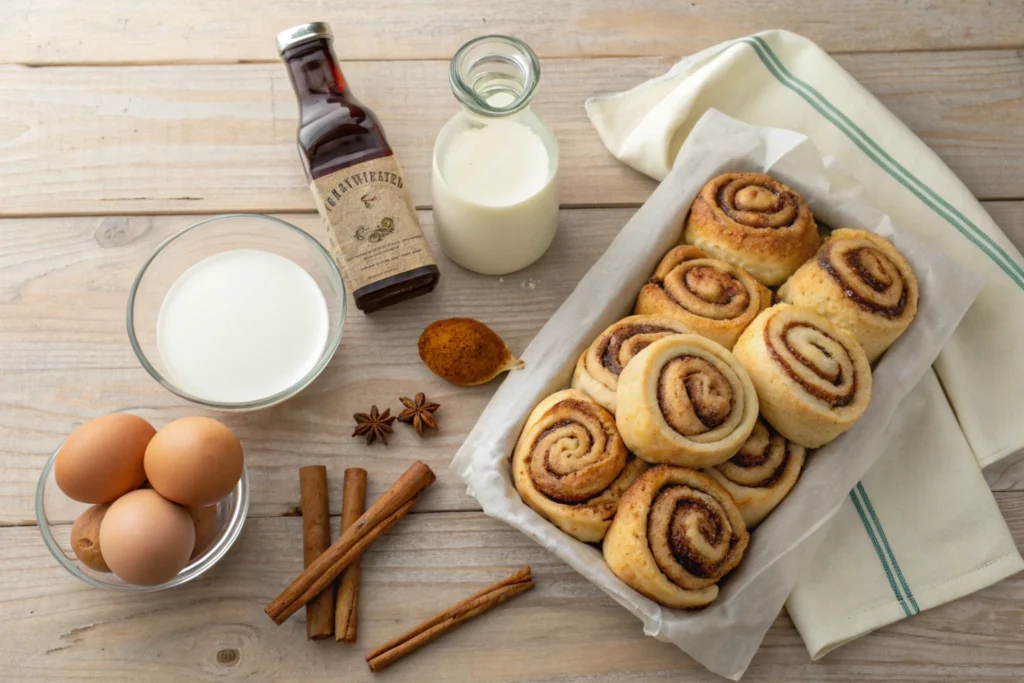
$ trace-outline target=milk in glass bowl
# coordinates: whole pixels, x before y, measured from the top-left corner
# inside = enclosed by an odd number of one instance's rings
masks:
[[[130,291],[127,315],[128,334],[135,353],[146,370],[166,388],[185,399],[216,409],[239,411],[266,407],[290,398],[311,383],[326,366],[340,342],[345,313],[345,288],[335,261],[315,239],[297,227],[275,218],[252,214],[233,214],[204,220],[165,240],[142,267]]]

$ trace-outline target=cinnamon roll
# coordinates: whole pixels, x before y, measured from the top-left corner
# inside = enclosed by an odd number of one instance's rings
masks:
[[[667,317],[634,315],[627,317],[609,326],[580,357],[573,374],[571,386],[584,392],[606,409],[614,413],[617,407],[616,392],[619,374],[635,355],[655,341],[669,335],[691,332],[688,326],[681,322]]]
[[[584,542],[600,542],[616,512],[621,495],[648,466],[628,452],[616,429],[613,416],[579,390],[569,389],[557,392],[540,402],[529,416],[513,455],[513,480],[524,502],[560,529]]]
[[[864,414],[870,399],[872,380],[870,366],[864,351],[855,339],[827,319],[811,310],[786,304],[776,304],[760,314],[741,336],[734,349],[735,356],[747,371],[757,392],[762,417],[787,439],[807,448],[816,448],[825,445],[850,428]]]
[[[918,283],[910,265],[898,250],[884,238],[868,231],[849,229],[839,229],[834,231],[818,251],[817,256],[800,267],[779,291],[779,300],[814,310],[851,334],[859,342],[872,364],[907,328],[917,313]]]
[[[697,246],[715,258],[727,261],[744,269],[766,286],[779,286],[802,264],[813,256],[819,245],[819,237],[814,219],[802,196],[770,176],[754,173],[730,173],[718,177],[706,184],[692,204],[684,229],[684,242]]]
[[[641,290],[636,302],[635,313],[660,315],[677,319],[686,324],[692,332],[710,338],[730,350],[741,333],[757,314],[771,303],[771,292],[744,270],[725,261],[710,258],[696,246],[683,245],[670,250],[661,261],[651,279]]]
[[[718,594],[718,582],[738,565],[749,542],[749,535],[737,506],[724,488],[709,476],[691,469],[664,465],[651,468],[642,474],[623,496],[616,516],[603,542],[604,558],[612,572],[635,590],[666,607],[688,609],[703,607],[714,601]]]
[[[805,460],[806,449],[789,441],[776,432],[764,420],[758,419],[751,435],[738,453],[729,460],[704,471],[713,477],[725,488],[736,503],[749,530],[755,527],[781,502],[797,482]]]
[[[697,335],[672,335],[655,342],[635,356],[620,375],[618,384],[616,422],[626,446],[639,457],[651,463],[665,463],[696,468],[710,467],[728,459],[737,452],[750,435],[757,417],[758,403],[753,384],[733,354],[717,343]]]

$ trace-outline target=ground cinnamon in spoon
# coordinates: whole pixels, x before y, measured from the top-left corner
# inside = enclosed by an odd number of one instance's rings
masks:
[[[452,318],[434,321],[421,334],[418,345],[420,357],[430,370],[442,378],[459,385],[472,386],[486,383],[502,372],[523,367],[523,362],[514,357],[504,341],[491,328],[476,320],[468,318]]]

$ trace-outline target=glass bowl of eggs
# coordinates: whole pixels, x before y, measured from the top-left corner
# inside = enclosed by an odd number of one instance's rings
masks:
[[[45,462],[37,486],[35,504],[37,522],[45,545],[59,564],[78,579],[101,589],[141,592],[158,591],[186,583],[207,571],[226,554],[241,533],[249,504],[249,485],[240,442],[231,430],[219,421],[204,417],[188,417],[170,421],[157,430],[145,410],[125,410],[91,419],[74,430]]]

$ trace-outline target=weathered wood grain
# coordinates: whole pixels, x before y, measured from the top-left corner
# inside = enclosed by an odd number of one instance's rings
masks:
[[[453,386],[431,374],[418,358],[416,342],[423,328],[435,319],[469,315],[492,325],[519,354],[633,214],[632,209],[562,211],[561,228],[549,252],[533,267],[505,278],[477,276],[447,261],[433,242],[444,276],[432,295],[366,317],[351,306],[340,349],[322,376],[294,400],[255,414],[221,416],[243,438],[253,490],[252,515],[285,515],[299,506],[296,470],[301,464],[327,464],[332,494],[340,492],[343,468],[358,466],[370,471],[369,497],[377,496],[416,458],[428,462],[440,478],[416,509],[478,509],[447,467],[498,383],[471,389]],[[192,223],[194,216],[0,220],[0,427],[0,525],[31,523],[34,486],[43,461],[78,421],[122,407],[146,407],[156,419],[198,412],[151,380],[134,357],[125,333],[125,304],[132,279],[149,253],[166,237]],[[421,439],[405,425],[396,425],[396,436],[388,447],[351,438],[353,412],[368,410],[370,404],[399,408],[398,396],[412,396],[419,390],[441,403],[440,432]],[[285,216],[314,235],[323,229],[316,214]],[[431,214],[422,212],[422,223],[433,241]]]
[[[0,130],[0,216],[247,211],[309,211],[314,207],[294,147],[296,106],[284,69],[279,64],[145,66],[141,67],[0,67],[0,98],[5,104]],[[1024,50],[842,56],[841,61],[932,146],[981,198],[1024,198]],[[622,90],[667,70],[672,59],[646,57],[625,59],[548,59],[535,107],[560,139],[562,204],[576,206],[638,205],[647,197],[654,183],[611,159],[586,118],[582,105],[587,96]],[[355,92],[379,113],[407,173],[416,203],[430,205],[429,179],[434,135],[457,108],[448,90],[445,62],[440,61],[348,62],[344,67]]]
[[[984,473],[989,486],[994,490],[1024,490],[1024,450],[1023,450],[1004,458],[985,469]]]
[[[1020,198],[1024,183],[998,181],[989,185],[992,170],[1014,168],[1022,152],[1013,140],[1024,141],[1020,132],[1024,126],[1024,50],[985,53],[985,57],[979,60],[958,58],[935,60],[932,53],[917,53],[899,56],[899,79],[894,79],[893,56],[884,54],[837,56],[837,60],[930,146],[977,196],[987,198]],[[977,116],[982,113],[986,122],[983,130],[977,126]],[[1024,18],[1024,2],[1019,9]]]
[[[1014,201],[990,201],[983,204],[988,213],[1020,250],[1024,251],[1024,202]]]
[[[0,124],[0,602],[0,679],[6,681],[371,680],[362,653],[525,562],[532,564],[539,587],[391,668],[384,680],[595,683],[720,681],[672,646],[643,636],[640,623],[578,575],[513,529],[482,515],[446,466],[495,388],[457,389],[431,376],[416,359],[415,339],[428,321],[448,315],[473,315],[493,325],[519,353],[633,212],[626,208],[564,211],[558,242],[537,267],[503,279],[474,276],[442,261],[444,276],[439,293],[369,318],[353,313],[337,356],[320,380],[294,401],[256,415],[228,417],[245,440],[254,496],[253,514],[236,548],[204,578],[174,591],[141,596],[110,594],[79,585],[53,562],[31,524],[35,480],[44,458],[76,422],[115,408],[141,405],[166,418],[194,412],[145,376],[127,345],[123,323],[126,292],[140,262],[161,239],[206,213],[229,211],[298,212],[284,217],[317,234],[319,225],[294,149],[295,103],[272,42],[277,30],[314,18],[333,21],[339,54],[356,92],[382,116],[421,206],[428,207],[430,155],[435,133],[455,108],[445,74],[447,60],[462,41],[485,32],[508,32],[526,39],[544,59],[544,78],[536,105],[562,143],[563,202],[578,207],[633,207],[644,201],[654,184],[613,161],[598,141],[581,108],[586,96],[624,89],[666,70],[675,57],[756,30],[784,27],[817,40],[929,144],[981,198],[1024,200],[1024,11],[1019,0],[852,1],[841,3],[771,0],[571,2],[565,0],[457,3],[398,0],[330,6],[291,0],[254,4],[235,0],[141,3],[134,0],[0,0]],[[882,630],[812,663],[787,617],[780,616],[743,681],[1020,681],[1024,670],[1024,574]],[[261,609],[301,568],[301,521],[292,515],[299,499],[294,471],[302,464],[327,463],[336,504],[344,467],[361,466],[370,470],[370,497],[376,497],[416,457],[431,463],[440,478],[414,514],[370,550],[364,561],[360,643],[354,646],[305,642],[301,617],[275,628]],[[403,429],[388,450],[351,439],[351,412],[419,390],[441,401],[442,432],[422,441]],[[985,473],[1020,548],[1024,546],[1024,452],[999,462]],[[1024,201],[996,201],[985,206],[1019,247],[1024,247]]]
[[[557,240],[542,260],[526,271],[502,278],[475,275],[448,262],[433,241],[431,213],[419,214],[444,270],[439,290],[430,296],[366,317],[351,307],[339,352],[320,379],[298,397],[278,407],[250,415],[221,417],[239,431],[246,445],[254,494],[253,516],[292,514],[299,502],[295,471],[302,464],[328,464],[332,494],[340,493],[342,469],[356,465],[370,470],[370,496],[378,495],[417,457],[431,464],[441,480],[418,506],[420,510],[478,509],[446,467],[496,387],[496,383],[473,389],[457,388],[433,376],[419,361],[415,344],[421,330],[434,319],[467,314],[491,324],[519,354],[633,214],[632,209],[564,210]],[[98,414],[125,407],[145,407],[156,420],[198,412],[153,382],[139,365],[127,341],[124,324],[126,295],[139,266],[158,243],[201,217],[161,216],[153,217],[91,217],[0,220],[0,416],[0,525],[32,523],[34,487],[43,461],[75,424]],[[441,431],[421,440],[401,424],[391,447],[371,446],[351,437],[352,413],[368,409],[370,403],[398,408],[398,396],[423,391],[441,402]],[[998,202],[985,205],[1019,246],[1024,246],[1024,202]],[[999,462],[986,473],[994,490],[1024,489],[1024,455]],[[319,218],[311,213],[283,216],[315,235],[322,233]]]
[[[362,659],[364,652],[526,562],[532,566],[537,589],[452,633],[389,669],[385,680],[556,681],[615,683],[638,681],[720,681],[674,647],[644,636],[639,622],[579,575],[514,529],[474,512],[411,515],[364,554],[359,641],[355,646],[306,642],[301,615],[276,628],[261,607],[301,569],[301,520],[293,518],[252,518],[232,552],[217,566],[194,583],[166,592],[134,596],[97,591],[75,581],[54,563],[32,528],[0,528],[0,571],[6,579],[0,603],[0,663],[5,681],[110,680],[373,680]],[[818,663],[810,662],[801,640],[786,617],[779,617],[743,681],[947,681],[1014,681],[1024,669],[1024,642],[1018,636],[1024,620],[1024,576],[1017,576],[983,591],[899,623],[837,650]],[[1024,543],[1024,492],[997,494],[1020,545]]]
[[[278,31],[299,23],[317,20],[333,21],[338,50],[344,59],[434,59],[450,57],[462,42],[484,33],[507,33],[525,38],[543,57],[570,57],[679,54],[695,51],[710,44],[760,30],[783,28],[804,34],[830,50],[850,52],[1007,47],[1022,46],[1024,23],[1018,0],[937,0],[930,2],[850,1],[839,9],[827,3],[792,0],[728,0],[681,2],[591,0],[583,3],[560,0],[485,1],[461,3],[384,0],[357,6],[315,5],[296,0],[261,3],[257,11],[245,0],[139,3],[132,0],[97,0],[87,3],[74,0],[5,0],[0,12],[0,61],[39,64],[65,63],[226,62],[276,59],[274,38]]]
[[[24,68],[14,66],[0,67],[0,100],[5,101],[5,115],[0,121],[0,152],[11,162],[0,166],[0,215],[156,213],[311,211],[315,209],[295,146],[297,106],[287,75],[281,64],[209,66]],[[661,58],[597,60],[553,60],[548,63],[535,106],[560,139],[562,204],[637,204],[653,189],[653,181],[617,163],[606,151],[584,115],[583,100],[591,94],[625,89],[667,69],[672,60]],[[430,174],[434,136],[459,107],[449,89],[446,62],[360,62],[345,64],[346,74],[356,94],[379,114],[406,174],[416,204],[430,206]]]

